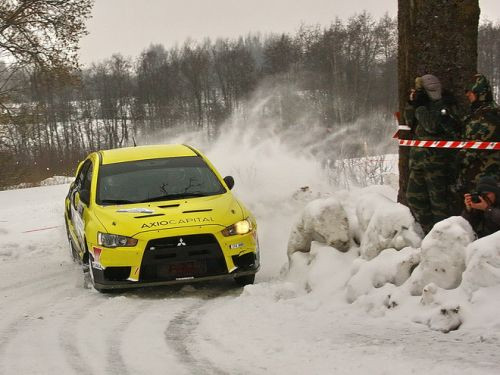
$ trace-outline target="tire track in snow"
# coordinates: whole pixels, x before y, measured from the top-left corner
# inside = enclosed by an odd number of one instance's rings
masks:
[[[36,285],[32,285],[33,288],[28,291],[24,293],[16,291],[10,294],[3,293],[3,302],[2,306],[7,307],[7,309],[0,309],[0,314],[4,314],[10,310],[11,311],[15,310],[15,305],[25,302],[29,303],[32,299],[37,300],[38,296],[42,296],[45,294],[53,292],[54,290],[66,285],[70,286],[67,281],[60,280],[56,280],[50,279],[45,283]]]
[[[36,296],[35,303],[31,304],[22,315],[18,312],[16,313],[17,317],[0,330],[0,373],[8,373],[1,371],[1,367],[5,367],[18,359],[16,356],[6,356],[6,353],[10,345],[23,330],[30,330],[30,319],[36,321],[35,315],[42,318],[46,311],[52,308],[53,303],[59,301],[64,297],[68,295],[68,290],[73,286],[68,286],[63,282],[56,283],[49,289],[41,293],[40,290],[36,290],[27,295],[23,295],[24,299],[32,296]],[[59,289],[60,286],[67,286],[67,288]],[[17,305],[10,305],[11,308]],[[6,312],[2,312],[3,317]]]
[[[61,276],[67,274],[67,270],[62,270],[62,271],[50,273],[51,274],[44,275],[40,277],[31,279],[8,285],[0,287],[0,292],[1,292],[12,290],[16,290],[21,288],[28,287],[33,285],[37,285],[46,281],[52,280],[54,277]]]
[[[13,329],[19,322],[32,315],[30,311],[35,311],[35,314],[39,314],[40,310],[45,309],[50,305],[49,300],[45,300],[46,296],[51,296],[52,294],[60,292],[60,288],[67,284],[63,281],[54,280],[53,282],[43,285],[43,288],[31,290],[30,293],[26,293],[21,295],[14,295],[12,299],[7,296],[5,296],[2,302],[0,312],[2,319],[2,323],[7,323],[6,317],[10,313],[16,316],[10,323],[5,324],[3,328],[0,325],[0,354],[3,345],[5,345],[6,338],[9,338],[3,332],[13,331]],[[18,306],[23,303],[24,302],[24,306]],[[32,297],[37,297],[33,299]]]
[[[82,354],[78,346],[78,336],[76,332],[78,322],[88,315],[91,310],[90,307],[95,307],[98,300],[98,296],[92,296],[90,300],[86,300],[84,304],[78,304],[77,307],[67,312],[67,318],[61,326],[58,337],[60,347],[64,353],[64,357],[69,366],[73,369],[75,373],[87,375],[94,374],[86,364],[85,358]],[[88,292],[88,290],[84,290],[84,292]],[[105,302],[104,299],[101,304]]]
[[[106,355],[106,359],[107,363],[106,368],[107,369],[106,373],[111,374],[127,375],[130,373],[121,352],[121,349],[123,340],[123,336],[128,326],[130,326],[135,319],[141,316],[144,311],[145,302],[137,305],[133,309],[122,316],[119,320],[119,324],[115,325],[110,332],[110,336],[107,341],[108,351]]]
[[[225,371],[217,367],[207,359],[202,357],[193,347],[195,340],[195,332],[204,313],[204,307],[213,299],[227,295],[232,294],[231,290],[219,291],[210,292],[200,300],[190,305],[175,315],[165,330],[165,338],[168,344],[175,352],[180,362],[186,364],[191,374],[228,374]]]

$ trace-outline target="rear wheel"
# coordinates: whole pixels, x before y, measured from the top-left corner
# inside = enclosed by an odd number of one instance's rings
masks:
[[[248,275],[236,277],[234,279],[237,284],[241,286],[249,285],[254,283],[255,279],[255,274],[250,274],[252,275]]]

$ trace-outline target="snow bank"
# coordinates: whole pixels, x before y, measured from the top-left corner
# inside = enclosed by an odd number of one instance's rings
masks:
[[[311,241],[318,241],[333,247],[341,251],[347,251],[353,242],[360,243],[361,256],[366,259],[371,259],[378,255],[383,249],[392,248],[400,250],[406,247],[419,247],[421,239],[420,233],[415,221],[407,207],[395,202],[385,194],[375,191],[371,187],[350,192],[342,191],[327,199],[315,199],[307,205],[293,228],[289,239],[287,252],[289,256],[295,252],[309,252]]]
[[[337,251],[332,251],[331,247],[316,242],[312,242],[311,251],[307,253],[298,252],[291,254],[291,258],[290,269],[286,276],[286,280],[300,286],[300,290],[307,292],[314,292],[314,294],[321,294],[329,298],[336,293],[340,292],[344,289],[346,280],[350,277],[350,266],[357,257],[357,251],[351,251],[344,253]]]
[[[367,294],[374,288],[379,288],[389,283],[399,286],[403,284],[410,276],[411,272],[420,261],[420,250],[408,247],[400,251],[393,249],[387,249],[381,252],[380,255],[371,261],[364,261],[359,267],[356,272],[347,283],[346,290],[346,297],[348,302],[353,302],[362,295]]]
[[[391,199],[391,194],[383,194],[372,187],[348,192],[337,192],[327,199],[317,199],[307,205],[291,233],[288,245],[289,267],[283,278],[288,286],[283,294],[293,299],[307,294],[315,301],[314,306],[323,304],[337,308],[333,303],[343,303],[377,318],[390,314],[395,318],[426,325],[434,331],[448,332],[462,327],[479,330],[481,335],[489,335],[484,326],[500,328],[500,302],[494,295],[500,291],[500,232],[476,241],[474,232],[467,221],[460,217],[451,217],[437,224],[422,241],[420,228],[415,222],[408,209]]]
[[[421,262],[412,275],[410,282],[411,284],[411,293],[415,295],[420,295],[424,286],[430,283],[434,283],[441,288],[450,289],[456,288],[461,282],[462,274],[465,269],[465,248],[474,240],[475,236],[471,227],[467,221],[461,217],[451,217],[436,224],[422,242],[421,255]]]
[[[371,193],[362,196],[358,201],[356,211],[361,230],[363,231],[360,248],[362,257],[369,260],[377,256],[383,249],[392,248],[399,250],[407,246],[418,247],[422,238],[419,233],[414,219],[407,207],[395,202],[380,194]]]
[[[49,178],[48,178],[40,182],[40,186],[48,186],[66,184],[72,183],[75,178],[74,177],[62,176],[54,176]]]
[[[463,274],[463,278],[461,287],[470,295],[481,288],[485,288],[500,285],[500,231],[473,242],[467,246],[466,253],[466,258],[467,268]]]
[[[293,228],[289,239],[287,252],[289,256],[296,252],[309,252],[310,250],[312,241],[318,241],[333,247],[341,251],[346,251],[349,247],[349,225],[346,212],[340,201],[333,197],[331,198],[314,200],[306,206],[300,218]]]
[[[75,177],[61,176],[54,176],[36,183],[21,183],[16,185],[5,187],[4,190],[14,190],[31,188],[41,186],[48,186],[68,184],[74,181]]]

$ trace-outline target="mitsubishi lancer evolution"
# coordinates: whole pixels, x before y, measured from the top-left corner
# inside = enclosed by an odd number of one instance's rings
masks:
[[[235,180],[230,175],[223,179],[207,158],[199,151],[190,145],[173,145],[139,146],[94,152],[78,165],[74,182],[70,186],[65,202],[65,219],[72,258],[88,270],[94,288],[100,291],[145,286],[195,282],[223,278],[232,278],[241,285],[252,284],[260,265],[256,221],[252,214],[231,192]]]

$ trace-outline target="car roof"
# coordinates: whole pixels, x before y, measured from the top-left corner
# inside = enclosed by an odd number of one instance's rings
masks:
[[[161,158],[195,156],[199,156],[199,153],[194,149],[189,146],[180,144],[170,144],[166,145],[159,145],[141,146],[121,148],[100,151],[102,164],[110,164],[138,160],[143,160]]]

